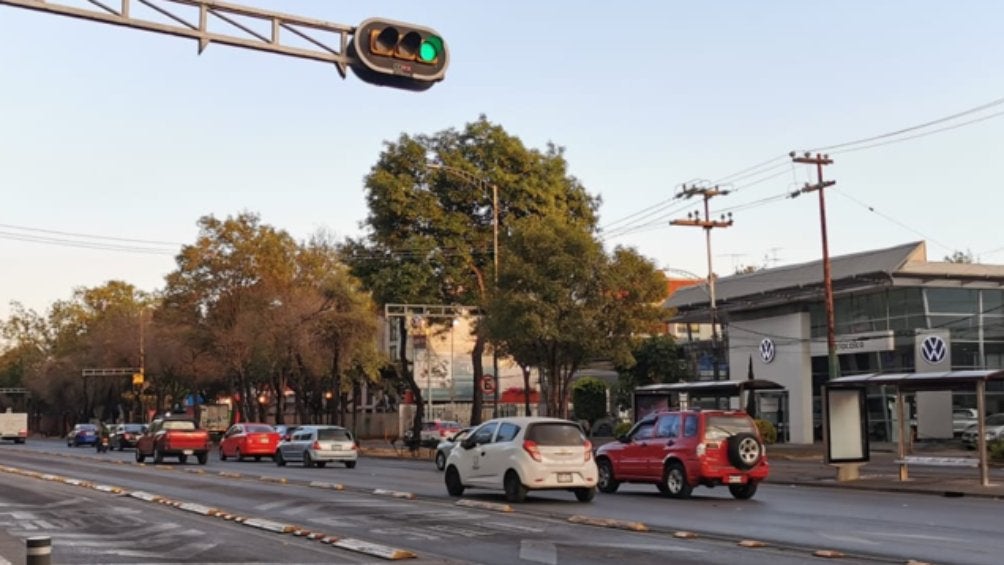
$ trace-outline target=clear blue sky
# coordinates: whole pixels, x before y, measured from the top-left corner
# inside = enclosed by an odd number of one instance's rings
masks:
[[[355,234],[366,213],[362,181],[387,139],[460,127],[483,113],[533,148],[551,141],[566,148],[571,172],[602,199],[601,226],[655,206],[691,179],[716,180],[794,149],[825,146],[914,125],[1004,97],[1004,4],[997,2],[537,2],[362,2],[242,0],[247,4],[353,25],[375,15],[422,23],[441,31],[452,54],[446,80],[423,94],[375,87],[319,63],[212,44],[200,57],[189,40],[0,6],[0,281],[0,317],[13,299],[41,311],[78,288],[120,278],[149,291],[161,287],[177,247],[155,245],[160,255],[22,242],[23,236],[45,236],[10,226],[183,244],[194,241],[198,217],[256,210],[265,221],[303,239],[321,227],[339,236]],[[1003,116],[924,138],[835,156],[825,174],[839,183],[827,192],[831,253],[836,255],[927,239],[930,259],[938,260],[955,249],[971,251],[986,263],[1004,263],[1004,238],[1000,237]],[[728,275],[737,264],[787,264],[820,258],[818,204],[814,195],[734,209],[735,226],[712,233],[715,271]],[[659,266],[706,274],[704,238],[699,229],[667,226],[695,205],[661,209],[647,230],[608,239],[609,243],[635,246]],[[737,181],[735,187],[777,172],[780,176],[713,201],[713,211],[762,200],[806,183],[808,166],[782,165],[766,174]]]

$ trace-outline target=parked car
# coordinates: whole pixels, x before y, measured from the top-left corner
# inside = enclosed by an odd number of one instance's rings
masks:
[[[99,428],[93,424],[76,424],[67,436],[67,447],[77,447],[81,445],[88,445],[93,446],[98,442],[100,434]]]
[[[239,423],[231,426],[224,435],[219,444],[219,459],[225,461],[229,456],[241,461],[247,456],[253,457],[255,461],[260,461],[263,456],[274,458],[280,437],[272,426],[262,423]]]
[[[695,486],[727,485],[732,496],[738,499],[749,499],[754,495],[760,482],[767,478],[769,470],[764,445],[753,419],[743,411],[690,410],[655,413],[639,421],[628,434],[600,447],[596,456],[599,473],[599,489],[606,493],[614,493],[622,482],[653,483],[665,495],[680,498],[687,498]]]
[[[135,454],[136,461],[142,463],[146,457],[152,457],[155,463],[162,463],[164,456],[177,457],[180,463],[185,464],[189,456],[195,455],[199,463],[203,465],[207,462],[210,442],[208,430],[198,428],[195,420],[186,416],[166,416],[154,420],[143,435],[137,440]]]
[[[447,459],[450,452],[462,441],[467,437],[473,428],[468,427],[446,438],[439,442],[436,448],[435,463],[437,469],[441,471],[445,469]]]
[[[987,416],[985,422],[985,438],[988,443],[997,440],[1004,440],[1004,413],[998,413]],[[962,434],[961,439],[963,446],[969,449],[976,449],[978,436],[978,424],[971,424]]]
[[[328,462],[340,462],[350,469],[355,467],[358,457],[358,446],[351,433],[343,427],[327,425],[309,425],[299,427],[294,430],[289,440],[280,442],[276,451],[275,461],[278,466],[284,466],[289,462],[302,462],[304,467],[325,467]]]
[[[953,435],[960,436],[968,427],[977,423],[978,419],[978,413],[976,409],[972,408],[955,408],[953,411]]]
[[[116,424],[112,429],[110,437],[110,445],[112,449],[116,449],[120,451],[127,447],[134,448],[139,438],[146,431],[147,425],[139,423]]]
[[[480,425],[450,453],[446,461],[445,484],[450,496],[461,496],[467,488],[478,488],[502,489],[510,502],[522,502],[530,490],[569,490],[582,502],[592,501],[596,494],[597,472],[591,442],[585,438],[580,427],[572,421],[539,417],[496,418]]]
[[[297,426],[293,426],[281,424],[274,426],[274,430],[279,434],[279,441],[289,440],[293,431],[297,428]]]
[[[459,422],[450,420],[437,420],[423,421],[420,433],[420,442],[422,446],[433,447],[437,446],[440,441],[460,431],[463,428]],[[412,438],[412,429],[405,430],[405,439],[408,440]]]

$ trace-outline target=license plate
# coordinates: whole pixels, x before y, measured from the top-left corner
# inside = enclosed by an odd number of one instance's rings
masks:
[[[736,476],[734,475],[727,478],[727,482],[730,484],[742,484],[743,480],[743,476]]]
[[[568,483],[572,482],[572,473],[558,473],[557,477],[558,483]]]
[[[193,454],[193,450],[189,449],[188,450],[184,450],[183,453],[185,455],[191,455]]]
[[[260,438],[259,441],[261,443],[267,444],[269,440],[267,439],[269,438]]]

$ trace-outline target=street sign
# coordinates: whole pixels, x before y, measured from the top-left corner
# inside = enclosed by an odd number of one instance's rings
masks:
[[[495,390],[495,379],[493,375],[489,374],[482,375],[481,382],[480,382],[482,391],[486,394],[492,394]]]

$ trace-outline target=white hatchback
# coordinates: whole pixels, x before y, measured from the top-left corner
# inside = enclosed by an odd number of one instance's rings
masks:
[[[477,428],[456,448],[451,451],[446,464],[445,483],[450,496],[461,496],[466,488],[502,489],[510,502],[523,501],[530,490],[570,490],[580,502],[589,502],[595,497],[598,473],[590,442],[584,436],[578,425],[570,421],[552,418],[532,417],[516,417],[490,420]]]

